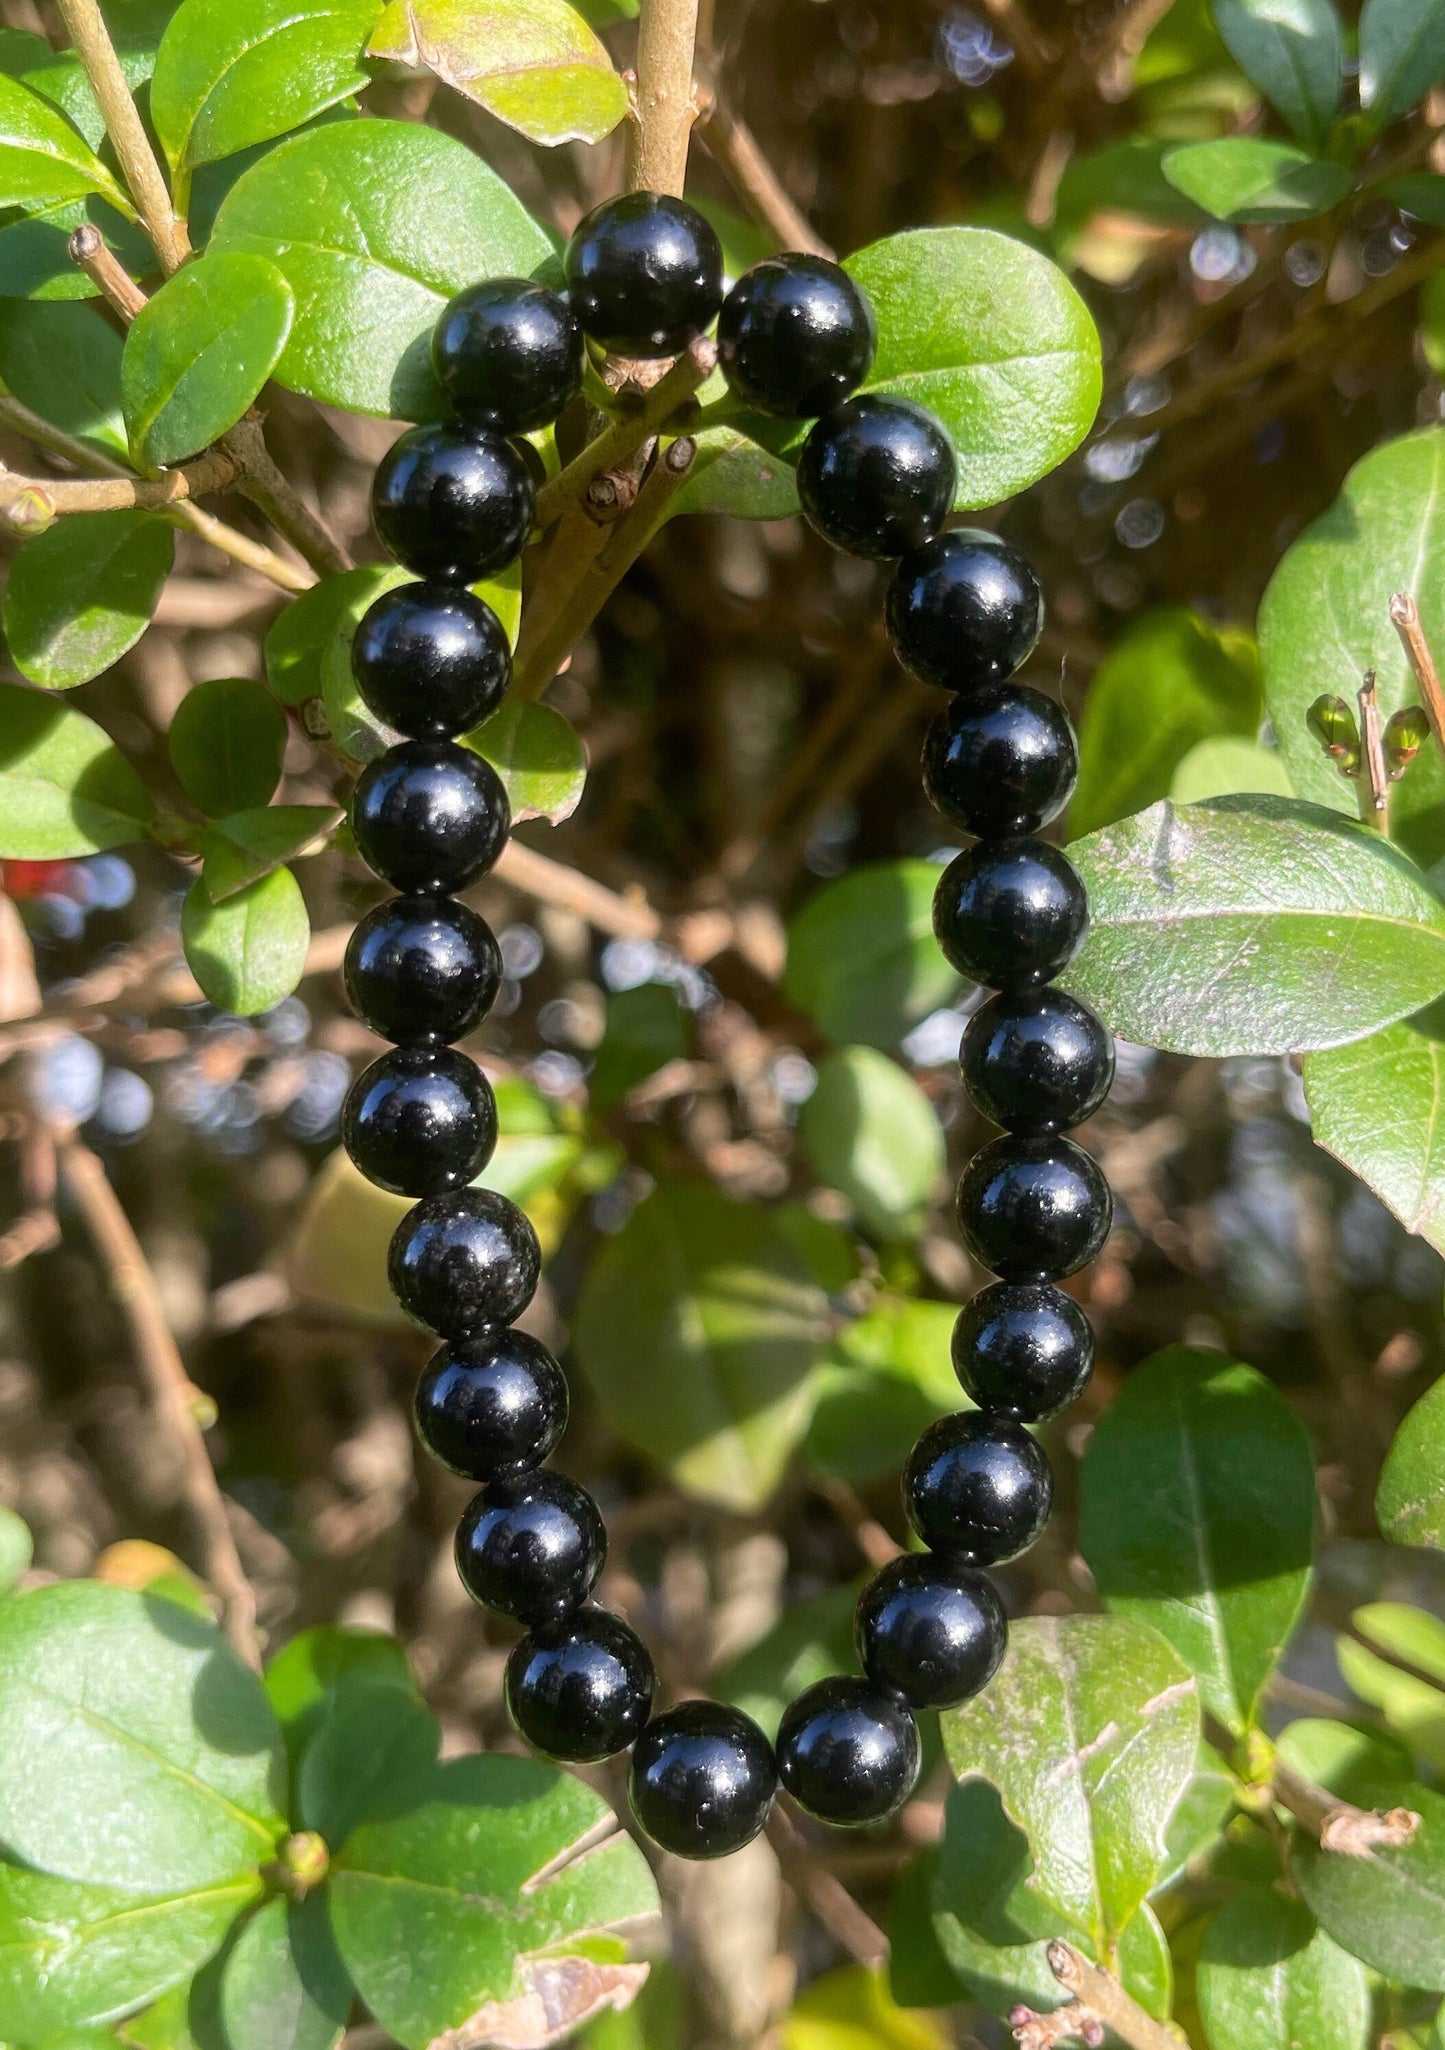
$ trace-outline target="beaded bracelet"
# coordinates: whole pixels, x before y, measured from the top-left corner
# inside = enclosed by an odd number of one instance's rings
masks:
[[[453,420],[405,432],[377,469],[375,527],[390,553],[421,580],[384,593],[360,620],[352,657],[359,691],[377,717],[405,736],[366,768],[355,789],[351,824],[361,858],[400,892],[360,921],[344,969],[355,1012],[395,1046],[358,1077],[344,1109],[344,1142],[359,1170],[385,1189],[420,1199],[394,1234],[388,1275],[404,1310],[445,1341],[422,1375],[415,1407],[420,1436],[443,1465],[482,1484],[456,1534],[457,1569],[471,1597],[525,1627],[506,1664],[506,1706],[522,1737],[553,1759],[590,1762],[632,1748],[629,1797],[639,1827],[661,1847],[691,1858],[731,1853],[762,1830],[779,1782],[810,1815],[839,1826],[879,1822],[909,1797],[920,1765],[915,1712],[957,1705],[987,1684],[1005,1650],[1005,1609],[984,1569],[1015,1557],[1036,1539],[1051,1507],[1051,1468],[1027,1426],[1054,1416],[1084,1388],[1093,1360],[1088,1322],[1055,1283],[1095,1257],[1110,1225],[1110,1191],[1092,1157],[1060,1134],[1095,1111],[1113,1079],[1109,1032],[1078,1000],[1047,986],[1076,950],[1087,918],[1083,884],[1064,854],[1032,836],[1063,809],[1077,770],[1072,729],[1054,701],[1008,681],[1040,637],[1042,594],[1024,557],[988,533],[943,528],[955,494],[955,454],[938,420],[908,399],[858,391],[876,352],[872,309],[844,270],[815,256],[785,255],[756,265],[723,300],[722,253],[709,223],[679,199],[639,193],[605,203],[582,221],[566,252],[567,297],[518,278],[482,282],[451,301],[435,329],[433,363]],[[734,1707],[693,1699],[653,1716],[654,1670],[645,1646],[623,1621],[588,1602],[607,1551],[600,1511],[580,1484],[544,1467],[568,1420],[567,1381],[546,1348],[511,1327],[539,1281],[539,1242],[520,1208],[474,1182],[496,1143],[496,1108],[485,1077],[451,1045],[479,1023],[499,989],[501,958],[488,925],[454,896],[494,865],[511,826],[506,791],[489,765],[455,739],[497,708],[510,676],[503,628],[469,587],[517,559],[533,522],[532,474],[512,438],[553,422],[581,387],[586,341],[628,358],[677,356],[716,319],[723,375],[749,408],[813,422],[796,466],[803,516],[835,547],[896,563],[886,606],[892,644],[908,671],[953,693],[924,747],[924,783],[933,805],[974,840],[942,873],[934,903],[938,944],[960,975],[995,991],[969,1019],[960,1059],[972,1101],[1005,1131],[973,1156],[958,1186],[958,1217],[968,1251],[999,1276],[960,1311],[952,1362],[976,1409],[944,1417],[923,1433],[903,1473],[906,1519],[923,1546],[876,1572],[858,1603],[855,1637],[862,1675],[825,1678],[790,1704],[773,1745]]]

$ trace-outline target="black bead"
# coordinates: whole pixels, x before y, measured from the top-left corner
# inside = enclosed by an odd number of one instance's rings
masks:
[[[1060,1136],[1026,1138],[1007,1134],[982,1147],[969,1161],[959,1182],[957,1207],[961,1231],[970,1254],[1007,1281],[1043,1281],[1067,1276],[1096,1257],[1108,1235],[1113,1211],[1108,1184],[1098,1164],[1080,1146]]]
[[[511,436],[538,429],[555,421],[581,387],[585,349],[581,326],[567,301],[543,285],[522,278],[502,277],[480,282],[461,291],[444,308],[432,336],[432,359],[438,382],[452,410],[466,422]]]
[[[472,1030],[488,1010],[501,983],[502,967],[497,942],[483,918],[450,897],[412,896],[388,899],[365,915],[354,930],[345,954],[344,981],[353,1010],[371,1030],[402,1045],[456,1041]]]
[[[907,400],[865,394],[846,401],[814,426],[804,443],[797,466],[797,486],[802,510],[809,523],[835,547],[866,558],[891,558],[919,546],[937,531],[952,505],[956,474],[955,458],[946,434],[931,413]]]
[[[1077,1125],[1090,1117],[1106,1097],[1114,1075],[1114,1052],[1111,1034],[1090,1009],[1060,989],[1004,991],[988,999],[970,1018],[961,1043],[962,1075],[973,1102],[988,1118],[1012,1131],[1041,1134]]]
[[[713,1701],[690,1700],[652,1719],[634,1743],[629,1782],[630,1805],[639,1827],[659,1846],[685,1858],[708,1859],[736,1852],[757,1836],[766,1823],[776,1789],[776,1766],[771,1746],[757,1724],[739,1710]]]
[[[790,253],[766,260],[749,270],[724,300],[718,324],[719,362],[730,388],[746,404],[766,414],[789,418],[815,418],[839,404],[864,380],[873,361],[877,338],[873,312],[865,295],[841,267],[818,256]]]
[[[506,789],[490,764],[470,748],[445,740],[408,740],[395,745],[365,767],[352,795],[351,826],[358,853],[370,869],[403,892],[432,894],[460,891],[492,868],[504,847],[512,821]]]
[[[1073,1300],[1050,1284],[995,1282],[980,1290],[964,1305],[955,1323],[951,1344],[953,1367],[963,1389],[984,1411],[1030,1424],[1052,1418],[1078,1398],[1087,1385],[1093,1366],[1093,1336],[1086,1316]]]
[[[863,1589],[855,1616],[855,1643],[867,1677],[916,1709],[953,1707],[981,1690],[996,1672],[1006,1647],[1006,1616],[997,1591],[985,1575],[943,1559],[907,1553],[880,1569]]]
[[[1053,700],[1025,686],[1005,684],[954,697],[930,726],[923,751],[924,790],[935,807],[966,833],[988,837],[1034,832],[1057,816],[1068,802],[1077,776],[1077,749],[1071,725],[1063,709]]]
[[[678,355],[712,323],[722,300],[723,256],[717,235],[705,217],[679,198],[639,191],[604,202],[579,222],[563,259],[570,303],[586,333],[606,351],[635,359]]]
[[[506,438],[483,429],[465,430],[433,425],[417,427],[400,436],[378,465],[373,482],[372,511],[377,534],[394,558],[423,577],[468,584],[498,572],[517,558],[526,542],[533,520],[534,498],[531,472],[519,451]]]
[[[352,1084],[342,1112],[342,1139],[351,1160],[370,1181],[396,1194],[421,1197],[461,1187],[478,1175],[493,1155],[497,1134],[497,1112],[491,1087],[475,1062],[449,1048],[394,1048],[372,1063]]]
[[[570,1761],[598,1761],[628,1748],[647,1724],[656,1682],[651,1658],[637,1635],[620,1619],[603,1610],[588,1607],[563,1622],[536,1627],[514,1647],[507,1661],[504,1686],[506,1706],[514,1725],[528,1743],[549,1757]]]
[[[806,1812],[824,1822],[839,1826],[857,1826],[881,1821],[898,1809],[912,1792],[920,1768],[920,1744],[913,1718],[896,1696],[863,1679],[840,1675],[823,1679],[795,1698],[782,1717],[776,1742],[780,1782]]]
[[[1039,640],[1044,616],[1042,591],[1030,563],[1019,551],[989,533],[974,529],[957,529],[936,536],[901,561],[887,593],[887,622],[894,649],[905,668],[924,681],[957,691],[1005,681],[1025,661]]]
[[[962,977],[994,987],[1022,987],[1047,981],[1065,967],[1082,941],[1089,914],[1083,881],[1065,855],[1050,844],[1027,837],[1012,837],[980,842],[959,854],[946,868],[935,890],[933,911],[934,933],[946,958]]]
[[[400,733],[426,738],[446,738],[474,727],[498,707],[508,686],[512,661],[506,633],[492,608],[462,585],[421,582],[398,586],[377,598],[362,617],[352,643],[352,668],[361,697],[377,718]]]
[[[585,1602],[600,1574],[606,1558],[606,1537],[601,1515],[588,1491],[566,1476],[547,1469],[496,1481],[480,1491],[464,1512],[456,1534],[455,1553],[458,1574],[470,1597],[482,1606],[530,1626],[563,1619]]]
[[[428,1363],[419,1380],[414,1402],[418,1433],[430,1453],[453,1472],[482,1484],[532,1470],[549,1458],[565,1431],[569,1409],[567,1379],[551,1353],[532,1336],[500,1324],[442,1348]]]
[[[940,1418],[921,1435],[904,1468],[903,1486],[904,1509],[914,1533],[932,1551],[972,1566],[996,1565],[1016,1557],[1036,1541],[1047,1521],[1052,1501],[1052,1474],[1046,1454],[1021,1424],[971,1411]]]
[[[477,1335],[484,1325],[509,1323],[521,1313],[535,1293],[542,1261],[537,1236],[524,1212],[496,1191],[470,1187],[422,1201],[402,1219],[390,1244],[387,1273],[394,1293],[410,1316],[445,1339],[458,1340]]]

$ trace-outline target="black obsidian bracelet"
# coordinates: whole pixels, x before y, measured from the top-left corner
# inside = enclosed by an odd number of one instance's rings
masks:
[[[631,1747],[630,1799],[638,1825],[660,1846],[689,1857],[736,1851],[762,1830],[779,1782],[810,1815],[839,1826],[880,1822],[909,1797],[920,1765],[915,1712],[957,1705],[988,1683],[1005,1650],[1005,1610],[985,1569],[1015,1557],[1039,1536],[1051,1504],[1050,1464],[1029,1429],[1080,1394],[1093,1362],[1088,1322],[1056,1284],[1096,1255],[1110,1225],[1110,1192],[1093,1158],[1061,1134],[1097,1109],[1113,1078],[1110,1035],[1083,1003],[1049,985],[1077,949],[1087,917],[1083,883],[1063,853],[1035,836],[1067,803],[1077,768],[1072,729],[1054,701],[1010,681],[1042,631],[1042,594],[1025,558],[987,532],[943,529],[953,503],[956,459],[939,421],[909,400],[859,391],[875,355],[872,309],[842,268],[798,254],[760,263],[723,299],[722,254],[709,223],[679,199],[639,193],[604,204],[583,221],[566,252],[567,296],[522,279],[489,280],[458,295],[437,323],[433,363],[452,418],[404,433],[378,468],[372,504],[378,534],[419,581],[381,595],[359,623],[352,656],[358,688],[373,713],[403,735],[357,781],[351,820],[361,858],[400,892],[361,920],[346,955],[346,987],[359,1017],[394,1046],[355,1082],[344,1109],[344,1141],[358,1169],[383,1188],[418,1199],[393,1238],[388,1276],[405,1311],[444,1340],[418,1385],[415,1418],[426,1446],[451,1470],[481,1484],[456,1534],[457,1570],[474,1600],[524,1626],[506,1667],[506,1705],[521,1736],[550,1758],[595,1761]],[[928,1428],[904,1468],[904,1512],[922,1546],[876,1572],[858,1603],[855,1638],[862,1674],[823,1679],[789,1705],[774,1748],[751,1718],[723,1704],[693,1699],[653,1716],[654,1666],[633,1630],[589,1601],[606,1558],[603,1519],[584,1487],[544,1466],[567,1424],[567,1381],[543,1345],[511,1327],[538,1285],[541,1252],[523,1211],[475,1182],[496,1144],[496,1104],[479,1068],[452,1048],[487,1012],[502,978],[495,936],[455,895],[493,867],[511,826],[504,786],[457,737],[498,707],[510,675],[506,634],[470,586],[518,558],[534,519],[531,470],[511,438],[552,422],[580,390],[586,341],[632,358],[676,356],[717,318],[722,372],[744,404],[775,416],[814,419],[797,466],[803,515],[835,547],[896,565],[887,598],[888,632],[905,668],[952,694],[923,751],[927,795],[974,842],[941,875],[933,913],[939,945],[960,975],[993,991],[968,1021],[960,1058],[969,1096],[1004,1132],[972,1157],[958,1187],[958,1217],[968,1251],[1000,1277],[963,1307],[954,1330],[953,1366],[976,1406]]]

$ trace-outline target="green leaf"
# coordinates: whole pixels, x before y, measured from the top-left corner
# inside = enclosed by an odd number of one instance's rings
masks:
[[[1067,972],[1070,987],[1101,1011],[1119,1037],[1194,1055],[1281,1054],[1334,1046],[1363,1037],[1427,1004],[1445,985],[1445,908],[1404,854],[1376,832],[1312,804],[1261,795],[1178,809],[1167,801],[1076,843],[1069,850],[1088,888],[1091,920],[1084,947]]]
[[[381,0],[234,0],[222,9],[209,0],[182,0],[159,46],[150,91],[150,110],[155,129],[172,169],[181,173],[290,131],[370,83],[360,60],[362,48],[377,18]]]
[[[303,973],[311,931],[302,894],[290,870],[280,866],[218,904],[213,903],[203,878],[193,883],[184,901],[181,916],[181,934],[186,960],[205,995],[218,1009],[240,1015],[254,1015],[269,1009],[294,990]]]
[[[113,328],[92,309],[76,304],[7,299],[0,302],[0,378],[9,392],[53,424],[111,455],[128,455],[120,402],[120,365],[123,344]]]
[[[125,194],[69,121],[50,102],[0,71],[0,207],[17,206],[28,211],[82,198],[89,193],[103,194],[127,214],[131,211]]]
[[[672,502],[671,515],[709,513],[761,520],[784,519],[799,510],[795,474],[789,463],[729,425],[708,426],[695,436],[698,452],[685,484]]]
[[[195,685],[179,703],[167,737],[171,761],[186,795],[209,817],[222,817],[232,812],[266,805],[279,783],[288,730],[285,714],[261,684],[245,678],[217,678]]]
[[[396,1819],[366,1824],[354,1832],[332,1866],[331,1909],[338,1947],[377,2022],[410,2050],[422,2050],[449,2029],[461,2040],[503,2042],[552,2037],[610,2006],[626,2005],[645,1976],[646,1966],[628,1965],[615,1930],[657,1913],[657,1890],[640,1850],[620,1831],[598,1838],[612,1820],[605,1801],[580,1782],[532,1760],[494,1755],[458,1758],[414,1776],[396,1789]]]
[[[1199,1731],[1197,1683],[1172,1648],[1144,1624],[1121,1617],[1026,1618],[1012,1626],[1005,1662],[986,1693],[941,1717],[946,1755],[957,1778],[984,1777],[997,1788],[1009,1818],[1024,1832],[1033,1861],[1029,1893],[1089,1938],[1097,1956],[1114,1943],[1144,1901],[1165,1863],[1167,1822],[1194,1769]]]
[[[627,92],[606,51],[584,18],[564,0],[495,0],[480,6],[473,0],[391,0],[368,46],[372,55],[426,68],[501,120],[543,146],[573,141],[598,142],[627,114]]]
[[[1155,1888],[1156,1894],[1184,1877],[1190,1863],[1206,1854],[1216,1844],[1235,1806],[1240,1784],[1213,1747],[1201,1739],[1195,1769],[1168,1822],[1166,1837],[1166,1857]]]
[[[879,326],[879,345],[868,388],[896,392],[933,410],[950,434],[958,461],[957,508],[988,506],[1025,488],[1062,462],[1087,432],[1097,410],[1101,388],[1100,343],[1089,311],[1063,273],[1033,248],[983,228],[945,227],[906,232],[873,244],[849,258],[846,267],[871,298]]]
[[[343,814],[335,806],[269,806],[232,814],[202,835],[204,886],[213,904],[222,903],[294,858],[321,851]]]
[[[885,1969],[854,1965],[832,1970],[811,1981],[786,2014],[778,2031],[782,2050],[854,2050],[864,2042],[874,2050],[951,2050],[954,2038],[943,2017],[909,2015],[896,2006]]]
[[[1197,741],[1175,770],[1167,792],[1176,806],[1200,804],[1221,796],[1268,794],[1290,797],[1294,792],[1279,752],[1235,735]]]
[[[1133,1371],[1093,1432],[1082,1467],[1079,1543],[1106,1608],[1151,1625],[1174,1646],[1198,1679],[1203,1705],[1237,1735],[1254,1720],[1258,1698],[1300,1615],[1309,1586],[1314,1516],[1314,1469],[1308,1438],[1286,1404],[1262,1375],[1217,1353],[1172,1346]]]
[[[942,958],[932,934],[932,901],[940,870],[929,862],[907,860],[865,865],[824,886],[790,923],[783,991],[834,1042],[858,1041],[887,1050],[934,1009],[947,1005],[960,988],[960,979]]]
[[[432,128],[392,120],[368,119],[322,126],[279,145],[239,179],[218,210],[211,249],[244,249],[273,261],[291,285],[297,307],[290,337],[275,374],[280,384],[346,410],[400,418],[433,419],[441,408],[429,361],[430,335],[446,299],[481,276],[533,274],[552,259],[552,245],[498,176],[460,143]]]
[[[1440,1109],[1445,1096],[1445,1051],[1439,1018],[1433,1010],[1345,1047],[1307,1055],[1302,1066],[1314,1140],[1359,1175],[1407,1228],[1445,1253],[1445,1138]]]
[[[1223,734],[1254,737],[1261,717],[1259,664],[1252,636],[1234,629],[1215,629],[1190,610],[1179,608],[1144,614],[1114,643],[1092,679],[1079,725],[1079,777],[1067,819],[1071,839],[1095,831],[1168,795],[1175,770],[1199,741]]]
[[[819,1371],[817,1399],[803,1447],[810,1465],[825,1475],[856,1482],[899,1469],[920,1433],[938,1417],[969,1406],[952,1370],[950,1342],[956,1306],[931,1301],[881,1296],[866,1314],[840,1331]]]
[[[334,1689],[324,1705],[300,1763],[296,1784],[297,1811],[301,1821],[333,1845],[342,1843],[359,1823],[388,1819],[397,1812],[392,1791],[401,1781],[434,1765],[440,1745],[440,1724],[413,1691],[398,1686],[389,1675],[373,1682],[356,1675]]]
[[[1305,727],[1308,708],[1322,692],[1339,695],[1352,705],[1366,669],[1375,670],[1382,717],[1420,701],[1388,609],[1392,594],[1403,590],[1415,595],[1425,634],[1434,648],[1445,646],[1445,430],[1437,426],[1377,446],[1350,471],[1338,500],[1286,552],[1266,590],[1258,620],[1266,706],[1293,785],[1299,796],[1346,813],[1356,810],[1355,792]],[[1426,746],[1391,794],[1391,833],[1425,867],[1445,853],[1445,766],[1434,746]]]
[[[401,579],[393,565],[366,565],[330,575],[294,599],[279,614],[267,632],[264,644],[265,675],[272,691],[282,704],[295,705],[322,693],[322,659],[333,637],[342,633],[348,642],[361,615],[379,593]]]
[[[1356,1856],[1324,1851],[1301,1835],[1292,1864],[1293,1875],[1307,1905],[1335,1942],[1387,1978],[1412,1986],[1445,1993],[1445,1796],[1411,1782],[1378,1789],[1376,1805],[1405,1807],[1421,1816],[1421,1827],[1409,1843],[1397,1848],[1371,1848]]]
[[[405,1652],[395,1639],[381,1632],[334,1625],[312,1626],[289,1640],[267,1663],[264,1681],[266,1693],[286,1735],[288,1747],[303,1745],[315,1732],[318,1720],[338,1690],[351,1684],[389,1684],[414,1692],[415,1684]]]
[[[25,544],[14,559],[4,597],[3,625],[12,658],[22,674],[48,689],[69,689],[104,672],[133,646],[147,628],[174,560],[174,531],[164,519],[144,511],[126,509],[69,515]]]
[[[789,1604],[777,1623],[757,1642],[726,1665],[713,1681],[717,1696],[741,1709],[759,1723],[772,1740],[785,1709],[798,1694],[822,1679],[853,1669],[853,1619],[862,1582],[827,1588],[823,1593]]]
[[[27,1523],[14,1511],[4,1507],[0,1512],[0,1593],[9,1593],[29,1568],[33,1557],[33,1539]]]
[[[240,420],[261,390],[281,356],[292,325],[293,301],[290,284],[274,266],[259,256],[224,252],[203,257],[172,276],[139,312],[127,335],[121,369],[122,395],[131,448],[138,464],[149,471],[177,462],[210,445]]]
[[[269,1859],[281,1829],[281,1735],[259,1684],[210,1625],[171,1602],[92,1582],[54,1584],[0,1603],[0,1838],[14,1858],[63,1878],[148,1896],[228,1885]]]
[[[9,218],[0,225],[0,298],[67,301],[99,298],[99,287],[69,259],[69,240],[76,228],[89,222],[100,227],[118,261],[131,277],[138,278],[154,263],[154,253],[143,233],[100,198],[93,196]]]
[[[50,860],[87,854],[140,840],[155,812],[154,802],[134,771],[100,726],[69,706],[27,689],[0,683],[0,855],[11,859]]]
[[[1406,1747],[1384,1733],[1325,1718],[1301,1718],[1289,1724],[1279,1735],[1277,1746],[1279,1757],[1297,1772],[1339,1798],[1368,1808],[1376,1805],[1378,1794],[1408,1778],[1413,1766]]]
[[[1197,1973],[1198,1998],[1209,2041],[1218,2050],[1338,2050],[1365,2050],[1370,2041],[1371,2002],[1368,1976],[1361,1964],[1331,1941],[1302,1904],[1272,1889],[1251,1886],[1237,1895],[1210,1919]]]
[[[1381,195],[1405,212],[1433,226],[1445,226],[1445,176],[1432,173],[1420,173],[1384,181],[1379,188]]]
[[[1356,1636],[1337,1636],[1336,1651],[1342,1677],[1352,1692],[1382,1715],[1386,1726],[1416,1757],[1438,1769],[1445,1761],[1445,1623],[1422,1610],[1401,1602],[1373,1602],[1355,1610],[1350,1620]],[[1379,1646],[1388,1657],[1377,1657],[1360,1639]],[[1434,1673],[1438,1686],[1415,1675]],[[1399,1660],[1417,1669],[1405,1672]]]
[[[589,1103],[596,1112],[609,1109],[672,1060],[683,1058],[688,1050],[687,1027],[675,988],[661,983],[645,983],[633,988],[612,993],[607,1000],[604,1035],[597,1049],[589,1079]]]
[[[583,1285],[574,1334],[579,1360],[617,1431],[664,1466],[685,1491],[747,1514],[761,1507],[774,1491],[807,1424],[815,1394],[814,1369],[832,1324],[828,1295],[787,1229],[786,1215],[733,1203],[708,1184],[677,1182],[661,1185],[639,1206],[621,1232],[595,1254]],[[835,1231],[828,1239],[841,1261],[847,1244]]]
[[[1344,57],[1342,30],[1333,0],[1213,0],[1214,21],[1231,55],[1302,139],[1316,145],[1324,138],[1341,99]]]
[[[882,1238],[913,1237],[921,1227],[928,1203],[945,1167],[944,1137],[935,1109],[918,1084],[891,1059],[866,1045],[840,1048],[820,1063],[816,1088],[802,1108],[798,1127],[820,1179],[845,1195],[865,1227]]]
[[[541,817],[556,825],[571,816],[581,799],[588,767],[584,745],[571,724],[551,706],[513,699],[467,736],[464,741],[496,769],[507,791],[514,823]]]
[[[277,1897],[266,1902],[246,1923],[225,1955],[215,1989],[216,2015],[228,2050],[334,2050],[344,2031],[355,1991],[334,1944],[323,1896],[314,1894],[294,1904]]]
[[[1412,1407],[1398,1429],[1382,1470],[1375,1507],[1382,1532],[1396,1542],[1445,1550],[1445,1378],[1441,1379]]]
[[[1243,223],[1279,223],[1316,217],[1338,204],[1350,190],[1353,178],[1345,165],[1312,157],[1298,148],[1262,137],[1234,136],[1190,145],[1171,151],[1163,160],[1163,173],[1170,183],[1216,220]]]
[[[1445,7],[1440,0],[1367,0],[1360,15],[1359,76],[1360,101],[1378,130],[1415,106],[1445,75]]]

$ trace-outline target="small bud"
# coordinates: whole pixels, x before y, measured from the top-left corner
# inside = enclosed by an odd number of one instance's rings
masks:
[[[329,1866],[329,1850],[322,1837],[313,1830],[289,1834],[280,1847],[277,1876],[284,1890],[296,1898],[302,1898],[326,1878]]]
[[[1400,778],[1414,759],[1429,733],[1429,721],[1422,707],[1412,706],[1403,708],[1392,715],[1384,727],[1383,742],[1389,776],[1392,781]]]
[[[38,487],[30,487],[18,493],[4,508],[5,521],[13,533],[29,538],[45,531],[54,523],[56,516],[55,506],[47,493]]]
[[[1307,726],[1324,750],[1336,763],[1342,775],[1353,776],[1358,772],[1360,761],[1359,732],[1355,717],[1344,700],[1336,695],[1323,694],[1313,702],[1306,716]]]

